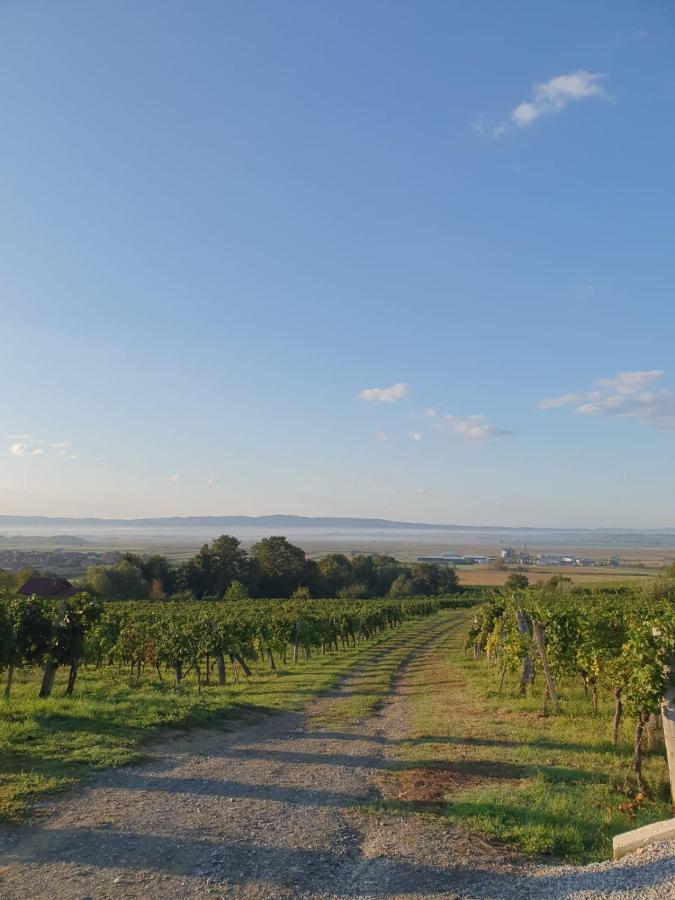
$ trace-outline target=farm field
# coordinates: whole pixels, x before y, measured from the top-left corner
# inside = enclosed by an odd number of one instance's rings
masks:
[[[656,570],[621,568],[613,569],[609,568],[557,567],[545,567],[523,567],[522,574],[526,575],[532,584],[546,581],[555,575],[560,575],[569,579],[573,585],[603,585],[640,584],[655,578],[657,574]],[[492,570],[485,566],[457,566],[456,570],[460,584],[466,586],[501,587],[511,573],[509,570],[498,571]]]

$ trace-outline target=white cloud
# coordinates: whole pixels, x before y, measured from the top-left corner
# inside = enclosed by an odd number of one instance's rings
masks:
[[[546,410],[557,408],[579,402],[583,395],[571,393],[553,398],[546,398],[541,401],[539,405],[539,409]]]
[[[422,439],[422,434],[419,432],[410,432],[409,431],[408,436],[411,440],[417,441],[421,441]]]
[[[387,433],[383,431],[380,430],[376,432],[376,436],[378,440],[383,441],[388,441],[389,437]]]
[[[372,402],[393,403],[407,398],[409,389],[407,383],[396,383],[388,387],[384,388],[377,387],[365,389],[359,394],[359,398],[368,402]]]
[[[214,478],[209,478],[207,482],[208,486],[217,486],[219,483],[218,479]]]
[[[80,451],[75,450],[70,442],[65,441],[51,442],[44,439],[32,439],[28,433],[21,435],[8,435],[4,438],[10,441],[9,452],[15,456],[44,456],[48,454],[50,458],[62,457],[75,460],[83,455]]]
[[[21,456],[26,454],[29,450],[28,445],[21,441],[17,441],[19,442],[12,443],[9,448],[10,453],[16,456]]]
[[[574,72],[554,77],[547,81],[533,84],[533,99],[522,102],[512,111],[511,120],[517,127],[526,127],[544,114],[559,112],[572,102],[590,98],[607,99],[604,84],[607,75],[600,73],[593,73],[580,69]]]
[[[433,408],[427,408],[423,411],[423,415],[428,418],[435,418],[437,417],[437,413],[435,409]]]
[[[179,481],[180,477],[179,473],[175,473],[171,475],[170,474],[169,479],[168,479],[170,483],[176,483]]]
[[[510,430],[498,427],[494,425],[487,423],[484,415],[473,415],[463,419],[453,415],[446,415],[444,418],[454,432],[470,440],[483,440],[511,435],[512,433]]]
[[[591,390],[543,399],[538,406],[542,410],[548,410],[571,405],[576,413],[584,415],[601,415],[636,419],[643,424],[655,427],[675,430],[675,395],[671,389],[662,387],[654,388],[655,383],[660,381],[663,376],[662,370],[649,370],[645,371],[623,372],[611,377],[599,379]]]

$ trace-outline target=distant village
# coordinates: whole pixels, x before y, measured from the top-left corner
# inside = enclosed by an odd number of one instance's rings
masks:
[[[84,574],[89,566],[114,565],[121,559],[121,554],[116,551],[105,551],[101,552],[64,549],[41,549],[35,550],[13,549],[0,549],[0,570],[15,572],[29,570],[74,575]]]
[[[581,557],[574,554],[534,553],[530,552],[525,548],[521,551],[509,546],[502,549],[499,556],[467,555],[461,555],[450,553],[432,556],[418,556],[417,561],[451,565],[486,565],[502,561],[506,564],[529,566],[564,567],[617,567],[621,564],[618,556],[603,557],[599,558]]]

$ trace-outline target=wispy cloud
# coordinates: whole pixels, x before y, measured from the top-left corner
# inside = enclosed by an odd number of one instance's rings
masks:
[[[454,432],[468,439],[472,440],[481,441],[510,435],[513,431],[496,426],[487,422],[485,415],[472,415],[466,418],[462,418],[452,415],[445,415],[444,419]]]
[[[528,126],[543,115],[560,112],[572,102],[590,98],[607,99],[605,88],[606,75],[602,73],[593,73],[580,69],[574,72],[556,76],[545,82],[538,82],[533,85],[533,94],[531,99],[522,102],[511,112],[511,120],[518,127]]]
[[[409,432],[408,434],[408,438],[414,441],[422,441],[422,434],[419,432]]]
[[[384,388],[377,387],[364,389],[359,395],[359,399],[369,402],[392,403],[408,398],[409,389],[406,383],[399,382]]]
[[[206,483],[210,486],[216,486],[220,483],[218,479],[214,478],[209,478]]]
[[[423,410],[423,414],[426,418],[430,418],[433,419],[437,418],[437,413],[435,409],[433,408],[427,408]]]
[[[543,399],[538,406],[542,410],[549,410],[569,406],[573,407],[576,413],[584,415],[599,415],[629,418],[634,418],[643,424],[655,427],[675,430],[675,395],[671,388],[653,386],[663,378],[662,370],[648,370],[646,371],[623,372],[611,377],[599,379],[590,390]]]
[[[545,82],[535,82],[532,86],[532,96],[518,104],[511,112],[507,120],[499,122],[493,126],[488,126],[481,115],[471,123],[471,128],[480,135],[497,139],[512,130],[529,126],[542,116],[560,112],[572,103],[587,99],[606,100],[611,99],[606,91],[607,74],[590,72],[582,69],[555,76]]]
[[[168,479],[170,483],[174,484],[178,482],[180,479],[180,475],[177,473],[173,473],[175,474],[170,475]]]
[[[37,447],[33,447],[26,443],[21,441],[18,441],[11,444],[9,448],[10,453],[15,456],[34,456],[43,455],[44,451],[43,448]]]
[[[381,430],[377,430],[375,434],[376,438],[380,441],[388,441],[389,439],[389,435],[385,432]]]
[[[8,448],[10,454],[17,457],[38,456],[77,458],[82,455],[80,451],[75,451],[70,443],[64,441],[52,442],[42,439],[33,439],[29,433],[20,435],[5,435],[5,440],[10,441]]]

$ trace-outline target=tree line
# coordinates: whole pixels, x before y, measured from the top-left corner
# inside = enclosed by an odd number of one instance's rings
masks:
[[[236,537],[223,535],[202,547],[193,557],[181,564],[175,566],[163,555],[144,556],[127,552],[116,565],[89,568],[80,586],[93,595],[108,599],[159,599],[175,596],[185,599],[225,598],[229,599],[264,598],[328,598],[353,599],[385,597],[441,596],[459,592],[457,573],[449,566],[426,563],[403,563],[386,554],[356,555],[349,557],[340,553],[329,554],[318,561],[307,559],[303,550],[282,536],[267,537],[255,544],[247,552]]]

